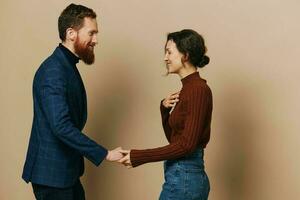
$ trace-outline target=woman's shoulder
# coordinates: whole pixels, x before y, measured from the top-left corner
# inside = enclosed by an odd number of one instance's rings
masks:
[[[201,90],[199,91],[203,90],[207,90],[210,89],[209,85],[208,85],[206,80],[205,79],[201,79],[202,78],[198,79],[198,80],[191,83],[187,89],[190,90],[196,91]]]
[[[190,83],[188,88],[187,86],[181,94],[180,94],[183,98],[187,100],[189,99],[198,98],[200,96],[212,96],[212,94],[211,90],[209,86],[206,82],[207,81],[198,80],[200,81],[196,81],[191,84]]]

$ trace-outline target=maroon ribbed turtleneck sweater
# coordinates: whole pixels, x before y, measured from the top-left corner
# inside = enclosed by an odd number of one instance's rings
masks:
[[[210,89],[205,80],[200,77],[198,72],[195,72],[181,79],[183,87],[180,92],[179,101],[170,114],[171,109],[163,106],[161,101],[160,108],[163,128],[167,139],[170,143],[167,145],[162,147],[150,149],[140,150],[133,149],[130,154],[131,162],[133,167],[140,165],[145,163],[179,158],[191,153],[198,147],[205,148],[210,138],[210,128],[212,112],[212,94]]]

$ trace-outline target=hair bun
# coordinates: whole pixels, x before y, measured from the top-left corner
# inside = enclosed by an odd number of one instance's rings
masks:
[[[209,64],[210,60],[210,58],[208,56],[204,55],[200,62],[198,66],[199,68],[203,68],[205,65]]]

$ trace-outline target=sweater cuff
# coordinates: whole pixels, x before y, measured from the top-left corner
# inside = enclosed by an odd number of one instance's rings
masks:
[[[168,112],[170,112],[172,108],[167,108],[162,104],[164,103],[162,103],[164,99],[162,100],[161,101],[160,106],[160,110],[162,115],[166,115],[170,113]]]
[[[145,163],[145,162],[142,161],[142,158],[144,157],[140,156],[139,151],[139,150],[132,149],[130,152],[130,159],[132,167],[136,167]]]

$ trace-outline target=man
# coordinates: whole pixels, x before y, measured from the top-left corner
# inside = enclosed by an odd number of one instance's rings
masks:
[[[89,65],[94,62],[94,48],[97,43],[96,36],[98,32],[95,12],[91,9],[81,5],[71,4],[63,10],[58,20],[59,35],[62,42],[55,50],[53,54],[44,61],[36,72],[33,83],[34,117],[27,155],[22,177],[27,183],[31,181],[36,199],[50,200],[58,200],[85,199],[84,191],[79,178],[83,175],[84,169],[84,165],[83,156],[98,166],[105,159],[111,161],[116,161],[123,157],[118,148],[108,152],[106,149],[89,138],[81,132],[86,122],[87,116],[87,106],[85,89],[80,75],[75,65],[81,60],[85,63]]]

